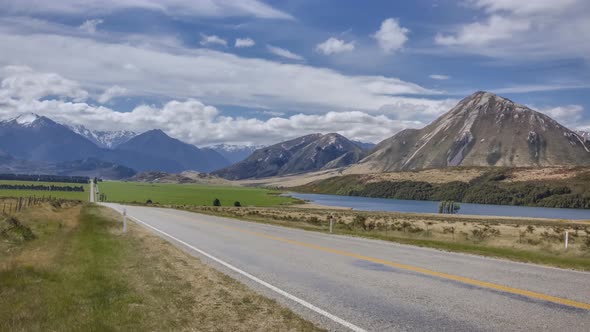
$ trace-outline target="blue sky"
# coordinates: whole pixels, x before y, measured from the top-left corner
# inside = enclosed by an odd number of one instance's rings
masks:
[[[590,129],[590,4],[583,0],[530,0],[517,3],[505,0],[422,1],[289,0],[285,1],[175,0],[99,0],[12,1],[0,0],[0,69],[0,117],[7,118],[28,110],[47,115],[60,121],[85,125],[93,129],[110,130],[130,129],[138,132],[159,127],[173,136],[198,145],[223,144],[266,144],[314,132],[338,132],[354,139],[377,142],[406,127],[422,127],[452,107],[460,99],[479,89],[491,91],[546,113],[574,129]]]

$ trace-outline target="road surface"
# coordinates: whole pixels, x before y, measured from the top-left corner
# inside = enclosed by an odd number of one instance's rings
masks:
[[[93,203],[94,201],[95,203],[95,184],[93,180],[91,178],[90,183],[89,198],[89,202]]]
[[[331,330],[385,331],[590,331],[590,273],[580,272],[513,262],[462,254],[458,254],[379,241],[325,234],[210,216],[169,209],[126,206],[128,216],[142,225],[191,252],[213,266],[239,280],[263,294],[273,298],[307,318]],[[117,204],[103,204],[120,212],[124,208]]]

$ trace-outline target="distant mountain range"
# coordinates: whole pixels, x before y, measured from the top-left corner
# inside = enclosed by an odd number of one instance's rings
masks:
[[[71,127],[60,124],[48,118],[34,114],[24,114],[16,118],[0,122],[0,149],[5,161],[9,160],[20,165],[17,169],[22,173],[39,169],[46,169],[48,164],[55,165],[62,162],[93,160],[97,161],[96,166],[97,171],[105,165],[100,163],[109,163],[115,167],[120,164],[138,171],[157,170],[168,172],[181,172],[187,170],[193,170],[203,172],[208,172],[228,166],[230,162],[214,151],[209,149],[200,149],[195,146],[173,139],[160,130],[155,130],[131,137],[132,132],[111,133],[103,136],[79,126],[73,131]],[[103,143],[95,143],[86,136],[91,136]],[[104,148],[104,146],[114,147],[112,149]]]
[[[492,166],[525,167],[567,165],[590,165],[590,146],[581,135],[561,125],[550,117],[507,99],[488,92],[480,92],[475,93],[459,102],[454,108],[423,129],[406,129],[378,144],[370,155],[354,166],[358,172],[380,172],[456,166]]]
[[[356,163],[366,155],[366,151],[362,149],[356,144],[341,135],[332,133],[324,135],[320,134],[312,134],[259,149],[246,159],[231,166],[213,173],[218,176],[232,180],[273,176],[314,171],[325,169],[343,167]]]
[[[13,119],[0,122],[0,171],[4,172],[93,176],[99,174],[112,178],[128,178],[137,172],[152,171],[179,173],[184,171],[209,172],[216,176],[231,180],[257,178],[295,174],[338,168],[348,168],[349,172],[358,174],[459,166],[484,166],[529,167],[590,165],[590,133],[575,132],[565,127],[546,115],[492,93],[480,91],[465,98],[448,112],[423,129],[406,129],[376,145],[350,140],[338,134],[312,134],[265,147],[229,145],[222,144],[207,148],[200,148],[171,137],[157,129],[138,134],[130,131],[94,131],[82,126],[62,125],[48,118],[34,114],[25,114]]]

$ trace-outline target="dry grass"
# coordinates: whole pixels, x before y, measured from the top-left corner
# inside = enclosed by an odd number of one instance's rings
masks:
[[[565,180],[573,178],[584,172],[588,172],[589,168],[577,167],[552,167],[548,168],[518,168],[513,170],[509,179],[505,180],[508,182],[539,181],[546,180]]]

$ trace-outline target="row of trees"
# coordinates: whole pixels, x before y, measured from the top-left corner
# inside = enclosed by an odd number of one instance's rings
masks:
[[[37,185],[15,184],[0,184],[0,190],[21,190],[44,191],[53,191],[76,192],[84,192],[84,186],[66,186],[44,185]]]
[[[89,177],[79,176],[74,176],[52,175],[42,175],[20,174],[0,174],[0,180],[25,181],[50,182],[73,183],[88,183],[90,179]]]

